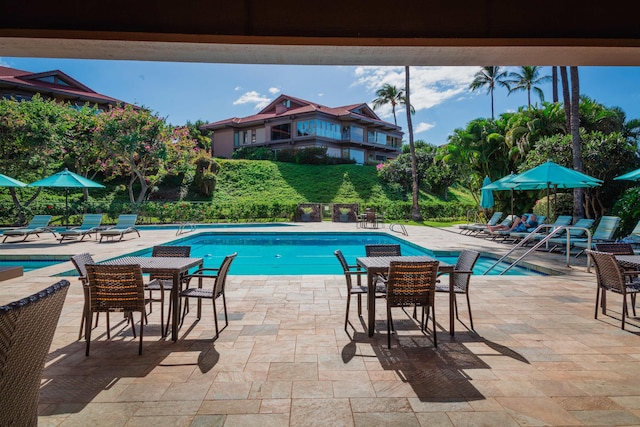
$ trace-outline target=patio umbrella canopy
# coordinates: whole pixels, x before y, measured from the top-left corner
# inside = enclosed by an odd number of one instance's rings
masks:
[[[480,200],[480,207],[484,209],[491,209],[494,205],[494,201],[493,194],[491,190],[485,190],[484,188],[491,183],[490,177],[486,176],[483,181]]]
[[[30,187],[48,187],[65,188],[65,226],[68,226],[68,192],[69,188],[104,188],[105,186],[74,173],[65,168],[65,170],[35,182],[29,184]]]
[[[627,173],[614,178],[614,180],[626,180],[635,181],[640,180],[640,168],[635,170]]]
[[[27,186],[27,184],[15,179],[5,175],[1,174],[0,175],[0,187],[23,187]]]
[[[516,176],[510,182],[517,184],[515,189],[547,189],[547,197],[549,197],[550,188],[558,189],[559,188],[589,188],[601,185],[603,181],[577,171],[562,166],[550,161],[548,161],[540,165]],[[547,216],[549,219],[549,203],[547,203]]]

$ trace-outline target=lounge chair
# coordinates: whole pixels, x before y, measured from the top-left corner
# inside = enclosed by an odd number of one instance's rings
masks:
[[[533,232],[538,226],[534,227],[529,227],[526,231],[522,232],[518,232],[506,230],[497,230],[490,233],[493,237],[494,241],[497,237],[502,236],[502,240],[499,242],[506,242],[509,240],[513,239],[512,242],[514,243],[519,240],[525,237],[529,234]],[[537,221],[539,225],[542,224],[546,221],[546,216],[544,215],[537,216]],[[526,214],[527,218],[530,214]]]
[[[97,233],[101,224],[102,218],[102,214],[85,214],[83,218],[83,223],[79,226],[75,227],[59,232],[60,236],[60,244],[63,240],[68,239],[76,238],[80,237],[81,242],[86,236],[90,237],[92,233]]]
[[[570,229],[570,237],[571,247],[573,247],[573,242],[580,239],[584,239],[587,234],[585,230],[591,228],[595,220],[593,219],[581,218],[576,223],[569,227]],[[550,238],[548,242],[551,246],[550,253],[556,249],[566,247],[567,242],[567,238],[566,234],[559,236]]]
[[[38,238],[40,233],[49,232],[56,236],[54,231],[48,226],[52,216],[50,215],[35,215],[32,219],[29,224],[23,227],[11,230],[4,231],[4,236],[3,243],[10,237],[23,237],[21,242],[26,240],[30,235],[35,234]]]
[[[474,236],[487,238],[490,237],[493,239],[498,235],[494,232],[490,232],[487,226],[475,232]],[[509,215],[498,225],[502,226],[511,227],[514,220],[518,217],[515,215]]]
[[[139,231],[135,228],[135,224],[137,219],[137,214],[121,214],[118,219],[116,225],[100,232],[100,243],[104,237],[112,238],[110,237],[119,237],[119,241],[121,241],[125,234],[135,232],[140,237]]]
[[[622,218],[615,216],[602,216],[597,227],[592,236],[591,241],[591,246],[589,246],[588,238],[572,239],[571,243],[573,247],[581,249],[576,255],[576,257],[582,254],[585,249],[590,249],[595,250],[595,243],[602,243],[613,242],[615,234]]]
[[[470,234],[487,229],[485,228],[489,225],[493,226],[498,224],[498,223],[502,217],[502,212],[495,212],[486,224],[478,224],[480,223],[472,224],[465,224],[459,225],[460,230],[461,229],[460,233]]]

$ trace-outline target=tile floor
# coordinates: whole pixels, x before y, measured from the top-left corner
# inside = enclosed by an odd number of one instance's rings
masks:
[[[39,426],[384,426],[423,426],[640,425],[640,318],[631,318],[626,332],[620,329],[620,298],[609,297],[609,315],[594,319],[595,276],[586,272],[584,257],[571,268],[563,267],[564,257],[537,253],[531,261],[565,273],[557,276],[473,276],[471,293],[475,331],[468,330],[468,315],[462,298],[455,337],[449,336],[447,295],[438,295],[436,304],[438,348],[433,348],[431,331],[421,334],[410,316],[395,308],[397,337],[393,337],[391,351],[386,346],[386,326],[382,300],[378,302],[377,333],[370,339],[353,303],[348,332],[344,332],[345,289],[344,276],[230,276],[228,284],[229,325],[214,342],[213,316],[205,303],[202,320],[196,321],[194,311],[186,317],[177,342],[160,339],[158,304],[145,329],[143,356],[137,355],[137,342],[122,322],[112,321],[112,340],[106,340],[103,320],[94,332],[90,358],[84,355],[84,342],[77,340],[83,297],[75,277],[67,278],[72,282],[44,372],[40,397]],[[2,254],[90,252],[99,260],[175,239],[175,231],[148,231],[139,239],[130,235],[120,243],[79,242],[59,244],[50,238],[0,246]],[[457,230],[410,227],[407,239],[432,249],[455,250],[471,246],[484,252],[503,253],[509,246],[457,234]],[[44,287],[59,279],[49,275],[71,269],[70,262],[0,283],[0,304]],[[312,230],[354,230],[354,225],[321,223],[289,228]]]

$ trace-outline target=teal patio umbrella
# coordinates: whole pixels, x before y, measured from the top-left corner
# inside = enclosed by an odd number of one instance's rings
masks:
[[[494,182],[482,187],[482,191],[491,191],[495,190],[498,191],[511,190],[511,215],[513,215],[514,208],[513,204],[514,204],[513,192],[517,184],[512,182],[513,178],[518,176],[512,173],[499,179]]]
[[[24,187],[28,185],[18,180],[2,174],[0,174],[0,187]]]
[[[105,186],[72,172],[65,168],[65,170],[27,185],[31,187],[48,187],[65,188],[65,226],[68,226],[68,194],[69,188],[104,188]]]
[[[480,201],[480,207],[484,209],[491,209],[494,205],[494,200],[492,191],[484,189],[487,185],[491,184],[491,180],[487,175],[483,181],[482,185]]]
[[[614,180],[626,180],[635,181],[640,180],[640,169],[636,169],[636,170],[629,172],[614,178]]]
[[[603,183],[603,181],[577,171],[562,166],[550,161],[548,161],[540,165],[518,175],[511,180],[512,183],[518,184],[515,189],[546,189],[548,199],[551,187],[557,190],[559,188],[569,189],[572,188],[589,188],[599,186]],[[547,216],[549,219],[549,203],[547,203]]]

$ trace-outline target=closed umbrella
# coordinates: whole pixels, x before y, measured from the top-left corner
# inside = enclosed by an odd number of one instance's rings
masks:
[[[640,180],[640,168],[635,170],[627,173],[614,178],[614,180],[628,180],[633,181]]]
[[[65,226],[68,226],[68,194],[69,188],[104,188],[104,185],[97,183],[82,176],[74,173],[65,168],[65,170],[35,182],[29,184],[30,187],[48,187],[65,188]]]
[[[15,179],[5,175],[1,174],[0,175],[0,187],[23,187],[27,186],[27,184]]]
[[[491,184],[491,180],[487,175],[483,181],[480,200],[480,207],[484,209],[491,209],[494,205],[494,201],[493,194],[491,190],[486,190],[483,188]]]
[[[517,184],[512,182],[513,178],[518,176],[512,173],[499,179],[494,182],[482,187],[483,191],[489,190],[490,191],[495,190],[499,191],[506,190],[511,190],[511,215],[513,215],[514,208],[514,204],[513,191]]]

